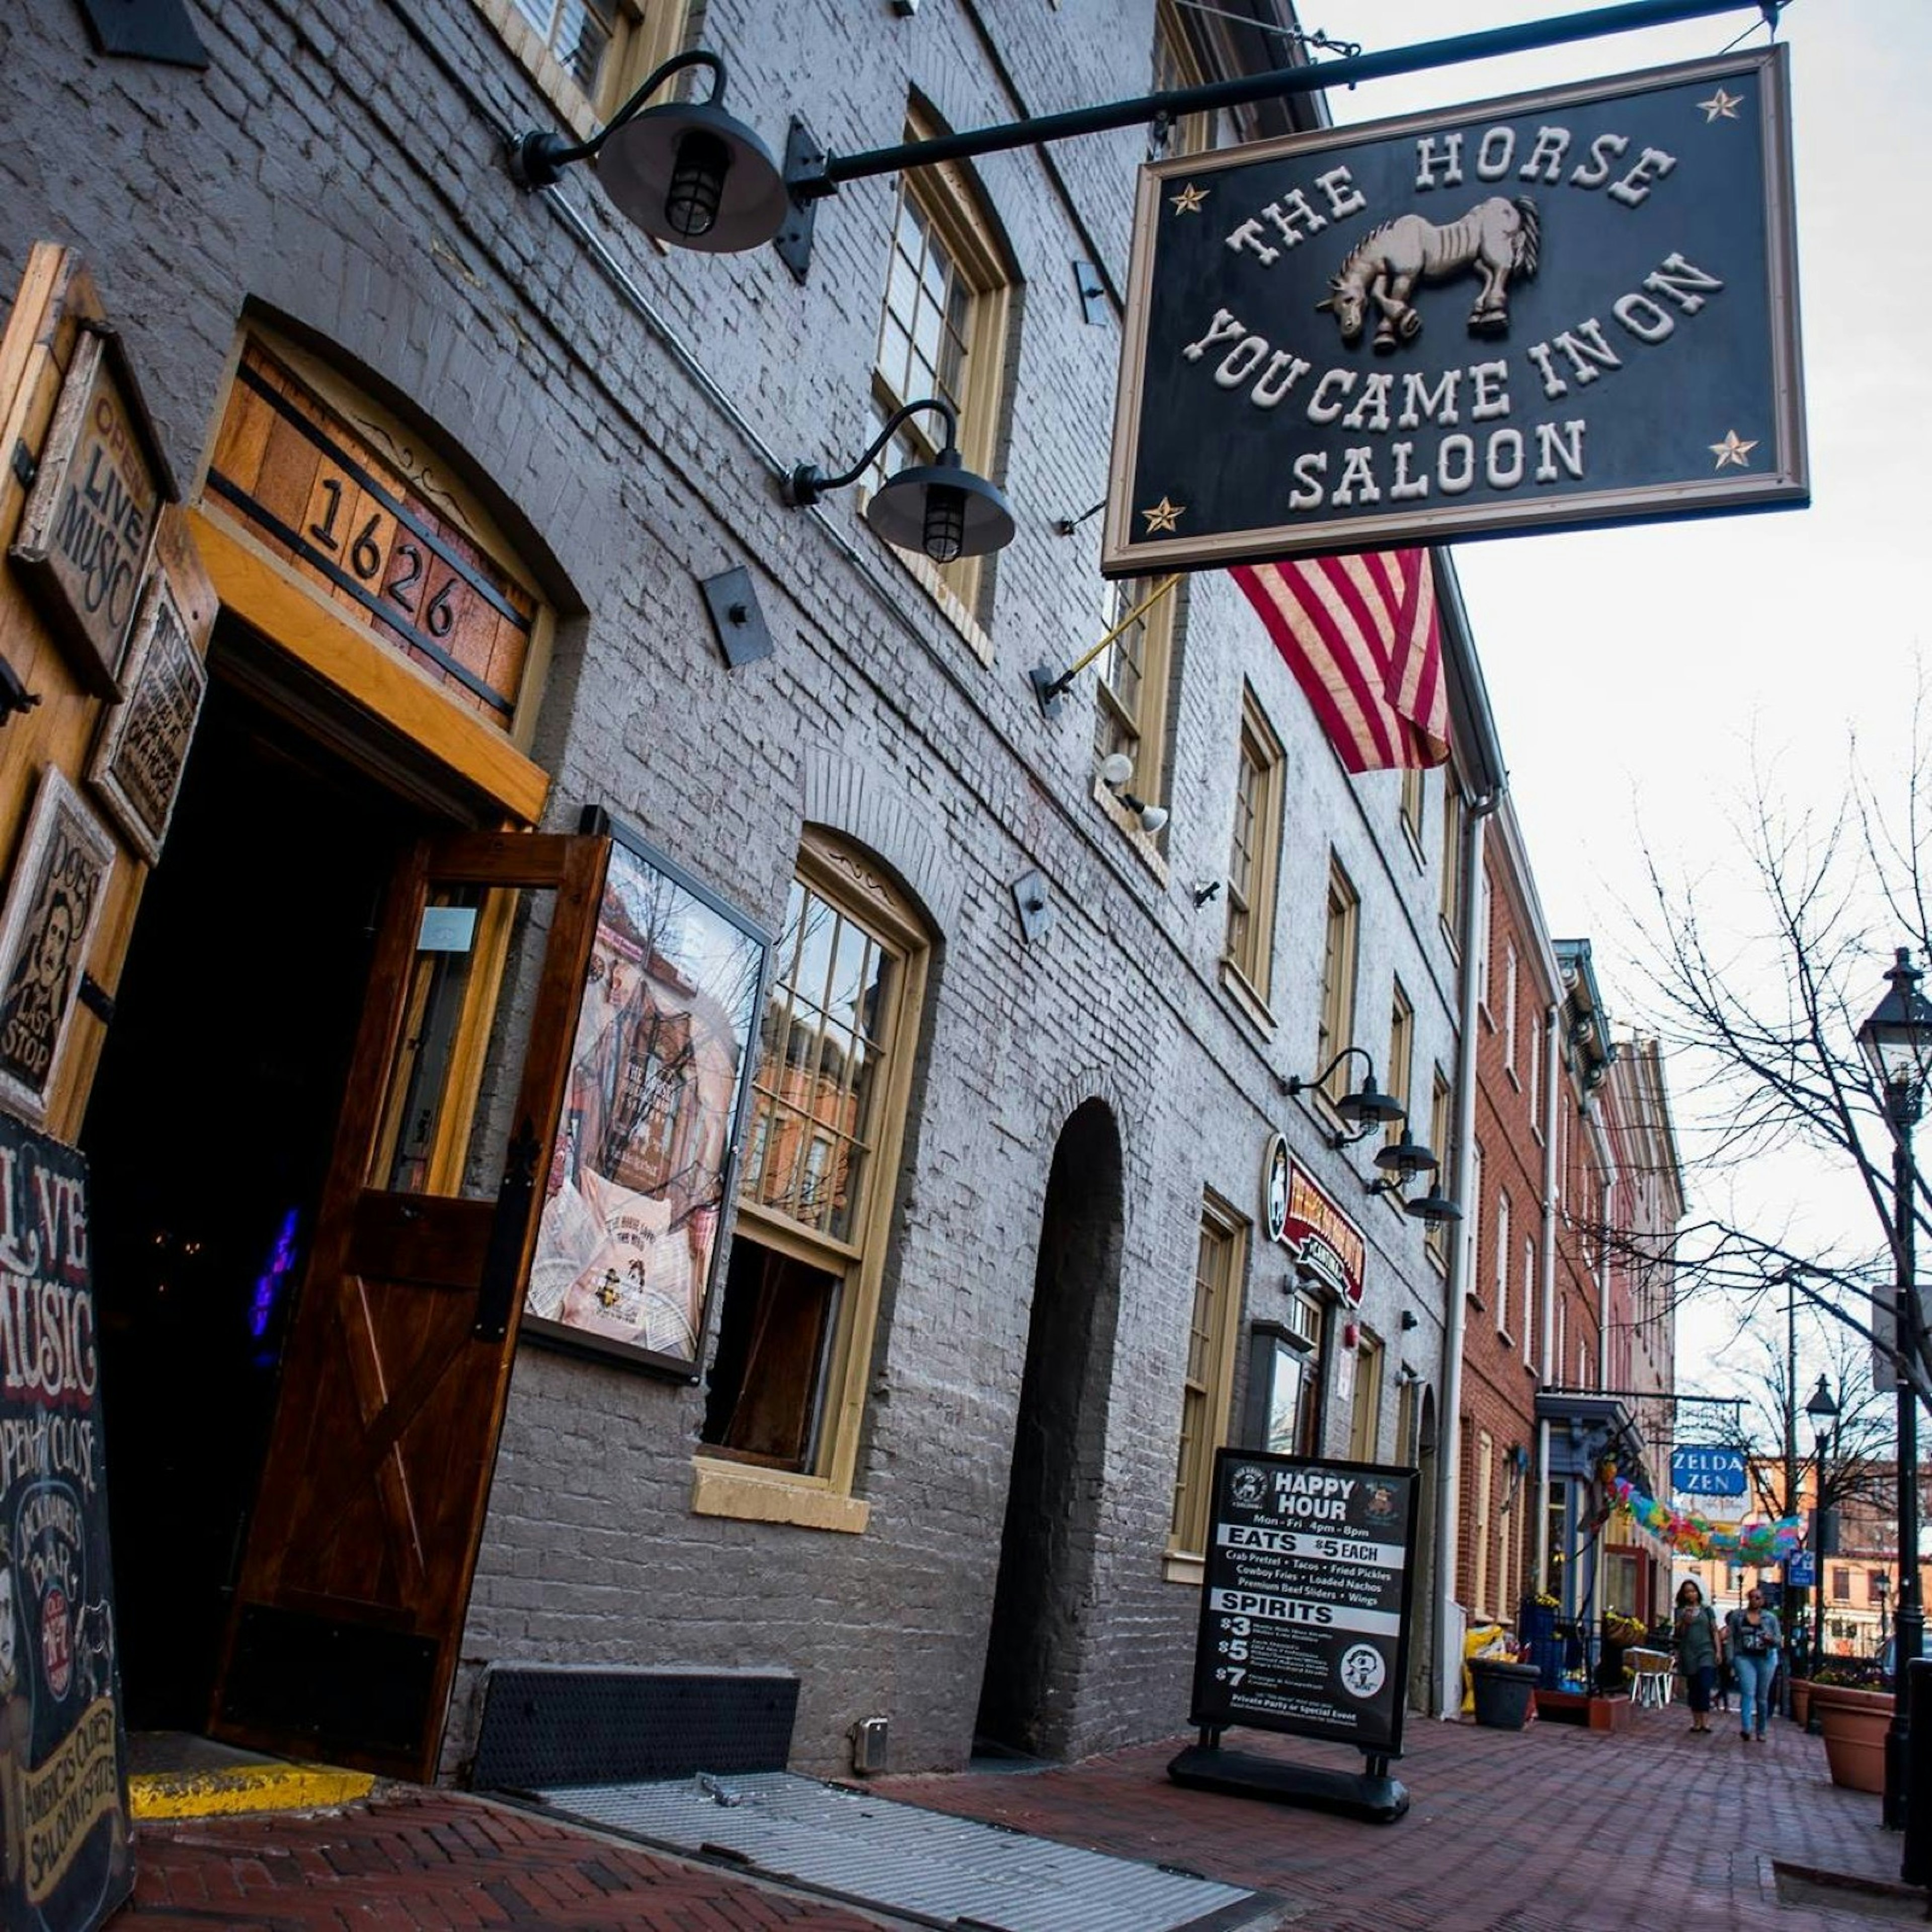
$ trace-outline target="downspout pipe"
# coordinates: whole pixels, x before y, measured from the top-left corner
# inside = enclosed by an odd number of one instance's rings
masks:
[[[1458,984],[1459,1042],[1454,1096],[1454,1202],[1460,1215],[1450,1247],[1444,1329],[1442,1399],[1438,1420],[1436,1568],[1432,1611],[1439,1714],[1447,1718],[1459,1714],[1461,1658],[1450,1655],[1448,1635],[1460,1554],[1460,1394],[1468,1281],[1473,1269],[1474,1165],[1471,1156],[1474,1139],[1483,974],[1486,964],[1480,957],[1486,820],[1502,805],[1504,792],[1500,787],[1471,803],[1465,815],[1463,861],[1465,878]]]

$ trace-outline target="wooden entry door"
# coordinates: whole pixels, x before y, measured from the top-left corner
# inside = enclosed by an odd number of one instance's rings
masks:
[[[209,1728],[233,1742],[424,1779],[431,1775],[471,1585],[527,1271],[608,856],[607,838],[509,833],[458,835],[418,844],[404,863],[388,898],[308,1268],[286,1351],[278,1408],[222,1650]]]

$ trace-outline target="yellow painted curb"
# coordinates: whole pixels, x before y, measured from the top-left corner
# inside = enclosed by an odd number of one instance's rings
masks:
[[[370,1774],[324,1766],[270,1763],[211,1770],[140,1773],[129,1778],[130,1809],[136,1820],[195,1818],[224,1814],[272,1810],[317,1809],[354,1802],[368,1795],[376,1780]]]

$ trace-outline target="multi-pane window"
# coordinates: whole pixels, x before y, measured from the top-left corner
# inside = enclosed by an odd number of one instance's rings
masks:
[[[1507,1337],[1508,1334],[1509,1282],[1511,1254],[1510,1232],[1511,1204],[1507,1191],[1498,1192],[1496,1210],[1496,1243],[1495,1253],[1494,1288],[1498,1329]]]
[[[1414,1010],[1399,980],[1394,986],[1385,1090],[1401,1106],[1406,1116],[1410,1106]],[[1401,1138],[1407,1130],[1405,1122],[1390,1122],[1384,1132],[1384,1142],[1391,1145]],[[1440,1153],[1439,1142],[1430,1143]]]
[[[1491,1504],[1494,1478],[1492,1438],[1486,1430],[1478,1430],[1476,1459],[1472,1538],[1474,1564],[1473,1603],[1478,1617],[1486,1618],[1491,1615],[1490,1581]]]
[[[1094,749],[1096,762],[1117,754],[1126,755],[1134,766],[1131,790],[1146,801],[1160,802],[1166,796],[1165,761],[1166,710],[1174,648],[1180,628],[1182,589],[1178,579],[1171,577],[1114,581],[1104,587],[1101,634],[1114,633],[1097,663]]]
[[[1162,92],[1199,86],[1205,76],[1187,39],[1175,0],[1157,0],[1153,64],[1153,92]],[[1204,152],[1214,145],[1213,115],[1206,112],[1180,116],[1169,126],[1165,152],[1169,156],[1184,156]]]
[[[1470,1150],[1471,1170],[1468,1190],[1468,1218],[1467,1223],[1464,1288],[1466,1294],[1475,1294],[1481,1254],[1480,1240],[1484,1183],[1484,1154],[1480,1142],[1472,1142]]]
[[[1430,1146],[1437,1156],[1439,1166],[1429,1184],[1434,1190],[1448,1196],[1453,1184],[1451,1090],[1438,1067],[1432,1074]],[[1425,1246],[1434,1260],[1447,1268],[1452,1222],[1431,1222],[1425,1234]]]
[[[1326,902],[1322,997],[1316,1061],[1318,1068],[1327,1066],[1334,1057],[1352,1042],[1359,898],[1339,862],[1331,859]],[[1324,1088],[1331,1100],[1338,1100],[1349,1090],[1348,1066],[1336,1066]]]
[[[951,406],[958,422],[960,451],[968,466],[986,476],[992,472],[1002,371],[1007,273],[964,185],[950,170],[933,170],[898,177],[891,249],[872,380],[872,433],[876,434],[896,410],[908,404],[934,398]],[[944,420],[928,410],[901,424],[866,479],[866,488],[874,490],[902,466],[933,463],[944,434]],[[982,560],[969,557],[940,568],[939,579],[970,610],[976,602]],[[908,129],[908,138],[920,138],[935,130],[916,121]]]
[[[1376,1461],[1382,1396],[1384,1352],[1381,1342],[1364,1334],[1358,1346],[1349,1452],[1352,1460],[1364,1462]]]
[[[1541,1018],[1532,1010],[1528,1022],[1526,1054],[1529,1116],[1532,1130],[1540,1138],[1544,1130],[1541,1115],[1541,1078],[1544,1033]]]
[[[1514,1080],[1517,1076],[1517,994],[1518,970],[1517,956],[1513,944],[1506,944],[1504,967],[1503,1028],[1504,1069]]]
[[[1850,1568],[1847,1566],[1840,1567],[1834,1566],[1832,1571],[1832,1596],[1834,1601],[1850,1602],[1852,1593]]]
[[[1224,957],[1264,1003],[1268,996],[1271,971],[1275,890],[1281,824],[1282,749],[1251,692],[1244,691],[1238,746],[1234,818],[1228,876],[1228,924]]]
[[[701,1439],[712,1456],[825,1478],[849,1490],[906,1097],[926,944],[913,913],[868,864],[842,863],[835,841],[809,836],[791,889],[761,1027],[752,1088],[754,1114]]]
[[[1204,1554],[1210,1504],[1214,1454],[1225,1437],[1238,1297],[1243,1254],[1243,1224],[1222,1204],[1210,1196],[1203,1206],[1183,1389],[1181,1420],[1171,1525],[1170,1550],[1176,1554]]]
[[[684,36],[686,9],[682,0],[481,0],[484,12],[493,15],[514,47],[518,42],[511,26],[520,21],[602,118],[606,118],[656,66],[676,50]]]
[[[1534,1238],[1526,1236],[1524,1242],[1523,1256],[1522,1322],[1521,1333],[1523,1361],[1527,1364],[1532,1361],[1532,1334],[1536,1250]]]
[[[1442,824],[1441,911],[1444,926],[1454,944],[1461,945],[1466,867],[1462,832],[1463,809],[1460,791],[1450,768],[1444,767]]]
[[[1400,816],[1406,831],[1420,850],[1424,833],[1425,789],[1425,772],[1419,767],[1405,767],[1402,772],[1400,799]]]

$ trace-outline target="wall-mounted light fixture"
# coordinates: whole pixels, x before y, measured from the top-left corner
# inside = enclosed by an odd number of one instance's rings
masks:
[[[1150,804],[1126,788],[1132,778],[1132,761],[1124,753],[1115,752],[1101,761],[1100,772],[1102,781],[1137,818],[1142,830],[1150,836],[1159,832],[1168,824],[1170,814],[1164,808]]]
[[[794,508],[812,505],[828,491],[849,486],[862,476],[901,425],[919,412],[932,411],[944,418],[945,442],[933,464],[908,465],[890,477],[869,499],[862,514],[876,533],[896,548],[920,551],[938,564],[998,550],[1012,540],[1016,525],[1004,496],[994,484],[965,468],[957,446],[957,418],[951,406],[938,398],[908,403],[892,412],[874,441],[849,469],[831,477],[809,462],[795,466],[782,485],[784,500]]]
[[[1400,1101],[1378,1088],[1372,1058],[1366,1048],[1354,1045],[1342,1049],[1319,1072],[1312,1076],[1277,1076],[1280,1092],[1292,1098],[1310,1089],[1322,1088],[1336,1069],[1351,1059],[1359,1058],[1366,1069],[1360,1088],[1332,1101],[1336,1111],[1354,1131],[1333,1137],[1331,1145],[1339,1149],[1367,1136],[1380,1128],[1406,1120],[1406,1111]]]
[[[755,132],[723,109],[727,74],[722,58],[707,50],[696,48],[675,56],[655,69],[598,133],[577,143],[555,132],[532,131],[512,144],[508,161],[513,178],[530,190],[552,186],[571,164],[590,159],[620,212],[646,232],[668,244],[705,252],[738,252],[758,247],[776,237],[790,208],[789,196],[776,160]],[[680,70],[698,66],[710,69],[714,80],[710,100],[644,104],[665,80]]]

